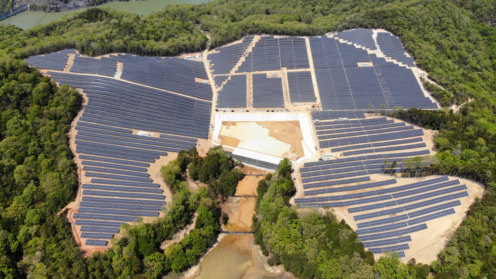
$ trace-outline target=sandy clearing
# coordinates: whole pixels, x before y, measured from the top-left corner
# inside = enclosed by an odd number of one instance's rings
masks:
[[[245,176],[238,184],[235,195],[238,196],[256,196],[257,194],[257,188],[258,182],[264,179],[266,177],[262,176]]]
[[[270,155],[280,157],[287,157],[293,161],[304,156],[303,147],[301,143],[303,139],[300,126],[298,121],[278,121],[256,122],[241,122],[223,121],[220,136],[239,140],[237,147]],[[226,146],[233,146],[232,142]]]

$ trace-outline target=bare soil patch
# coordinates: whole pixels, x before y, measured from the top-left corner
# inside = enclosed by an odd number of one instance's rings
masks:
[[[302,143],[303,137],[300,126],[299,121],[277,121],[255,122],[246,121],[241,122],[223,121],[220,136],[223,140],[223,145],[240,148],[279,157],[287,157],[292,160],[296,160],[304,155]],[[236,146],[236,140],[239,141]]]

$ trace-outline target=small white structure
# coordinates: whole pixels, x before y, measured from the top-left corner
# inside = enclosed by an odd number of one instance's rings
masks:
[[[138,134],[140,136],[145,136],[149,137],[153,136],[153,133],[148,132],[144,131],[138,131],[137,135]]]
[[[331,153],[324,153],[322,156],[322,160],[326,161],[329,160],[333,159],[333,154]]]

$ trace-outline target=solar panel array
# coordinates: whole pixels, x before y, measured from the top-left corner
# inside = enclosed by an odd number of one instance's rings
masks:
[[[230,78],[220,91],[218,92],[217,108],[245,108],[247,105],[247,78],[244,74],[242,75],[234,75],[230,77]]]
[[[308,70],[304,72],[287,72],[290,96],[291,102],[316,102],[316,98],[315,96],[311,74]]]
[[[175,94],[114,79],[97,76],[89,76],[65,73],[48,72],[54,81],[77,88],[82,88],[89,98],[89,104],[85,109],[85,113],[82,119],[91,122],[109,126],[152,131],[160,133],[202,138],[207,138],[211,109],[211,102],[190,98]]]
[[[211,87],[208,83],[197,82],[196,78],[204,80],[209,80],[206,71],[202,62],[188,60],[177,58],[170,58],[137,56],[128,54],[120,54],[116,55],[110,55],[110,58],[123,63],[123,69],[121,79],[162,89],[210,101],[213,95]]]
[[[371,50],[377,49],[372,29],[355,29],[337,33],[331,39],[325,36],[309,38],[315,73],[315,78],[319,91],[322,108],[326,110],[373,110],[381,108],[390,109],[397,107],[431,109],[438,109],[437,104],[424,94],[418,80],[411,69],[394,63],[367,51],[361,47]],[[253,73],[279,71],[283,68],[287,69],[290,97],[292,102],[316,102],[316,97],[313,88],[314,81],[310,72],[292,72],[292,70],[310,70],[310,66],[305,38],[262,36],[255,40],[252,36],[243,38],[242,42],[232,45],[218,48],[219,53],[208,54],[217,88],[226,80],[227,76],[217,76],[228,74],[232,71],[239,73]],[[378,38],[389,56],[409,66],[414,66],[412,58],[405,55],[405,51],[398,38],[387,33],[379,32]],[[254,45],[249,51],[248,48],[252,40]],[[258,80],[253,79],[253,87]],[[264,105],[268,109],[271,105]],[[384,33],[390,37],[385,38]]]
[[[245,60],[238,69],[237,72],[241,73],[245,72],[266,71],[271,71],[280,70],[281,68],[294,69],[304,69],[309,68],[309,62],[304,38],[289,37],[277,38],[273,36],[262,36],[249,53]]]
[[[387,56],[410,67],[415,67],[414,59],[407,55],[405,50],[399,38],[389,33],[381,32],[377,32],[377,43],[382,52]]]
[[[321,111],[311,113],[321,147],[330,147],[332,153],[340,158],[323,161],[305,163],[300,171],[305,197],[294,199],[297,204],[308,207],[344,207],[357,223],[357,233],[364,246],[374,253],[396,252],[405,257],[405,250],[411,249],[407,242],[412,241],[411,234],[429,229],[426,222],[457,213],[456,207],[461,205],[460,199],[468,196],[467,187],[458,180],[445,176],[424,179],[418,182],[400,183],[394,177],[384,178],[374,175],[392,171],[398,172],[405,168],[405,159],[431,154],[422,139],[423,131],[405,123],[384,117],[365,118],[362,114],[352,111],[346,112]]]
[[[335,38],[321,37],[310,37],[310,43],[314,64],[317,84],[323,109],[341,110],[370,109],[383,107],[392,109],[396,106],[402,106],[406,108],[414,107],[428,109],[434,109],[438,106],[425,96],[412,70],[387,61],[383,58],[379,58],[374,54],[369,55],[367,51],[339,41]],[[373,67],[358,67],[359,63],[372,63]]]
[[[112,77],[115,75],[117,68],[117,64],[115,60],[107,57],[96,58],[80,56],[79,54],[76,54],[74,58],[73,64],[70,69],[71,72],[80,73],[94,74]]]
[[[373,37],[373,30],[369,29],[359,28],[357,29],[349,30],[337,33],[334,37],[348,41],[371,50],[377,50],[376,45]]]
[[[266,74],[253,74],[253,108],[284,108],[284,98],[281,78],[268,78]]]
[[[230,72],[238,62],[242,56],[245,53],[253,39],[253,36],[247,36],[242,38],[241,42],[239,43],[229,45],[220,47],[215,49],[219,53],[212,53],[208,55],[208,59],[210,62],[210,66],[212,71],[214,75],[225,74],[229,74]]]
[[[214,76],[214,78],[215,84],[217,88],[220,88],[223,83],[227,80],[229,76],[227,75],[223,75],[219,76]]]
[[[41,69],[58,70],[62,71],[66,67],[68,59],[68,54],[72,54],[75,53],[75,49],[66,49],[59,52],[55,52],[43,55],[33,56],[26,59],[28,65],[36,67]]]
[[[81,88],[89,99],[82,115],[77,122],[76,151],[79,155],[85,177],[91,179],[82,185],[83,197],[77,212],[73,216],[87,245],[106,246],[109,239],[119,232],[120,224],[139,221],[144,217],[157,217],[165,204],[164,193],[159,184],[154,183],[147,172],[149,165],[162,156],[167,156],[168,152],[177,152],[195,147],[198,138],[207,138],[211,111],[211,102],[102,76],[107,68],[115,72],[116,60],[124,61],[124,68],[135,63],[139,64],[142,58],[123,55],[115,60],[77,57],[71,71],[94,74],[99,76],[74,73],[48,72],[51,78],[60,84],[67,84],[72,87]],[[180,73],[186,68],[190,71],[188,79],[193,80],[197,75],[194,70],[197,64],[191,61],[179,62],[172,60],[153,58],[147,59],[151,63],[143,63],[150,68],[162,62],[167,69]],[[158,136],[142,136],[135,134],[132,130],[147,131]],[[196,87],[188,89],[194,92],[188,96],[200,97]],[[150,76],[146,83],[152,85],[154,77]],[[184,81],[185,77],[179,73],[178,80]],[[186,88],[183,83],[181,90]]]

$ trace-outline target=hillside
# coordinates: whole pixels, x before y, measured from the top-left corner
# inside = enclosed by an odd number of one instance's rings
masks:
[[[145,17],[104,9],[94,9],[25,31],[12,26],[0,26],[1,82],[0,107],[2,111],[0,129],[2,212],[0,238],[1,277],[22,278],[29,276],[99,278],[130,277],[143,273],[143,267],[154,268],[154,255],[143,256],[135,244],[121,243],[124,248],[117,257],[111,251],[94,259],[83,258],[73,239],[69,226],[57,213],[76,196],[76,170],[65,134],[83,101],[76,92],[65,87],[57,88],[35,70],[26,67],[20,60],[29,56],[72,48],[92,56],[116,52],[163,56],[204,50],[207,38],[201,31],[211,32],[213,46],[220,46],[250,34],[316,35],[358,27],[385,29],[400,37],[406,49],[429,77],[447,90],[433,89],[433,94],[444,106],[463,103],[470,98],[475,100],[464,105],[457,115],[448,110],[434,111],[411,110],[394,112],[393,116],[428,129],[441,130],[435,140],[439,162],[431,167],[413,170],[419,175],[440,174],[457,176],[481,182],[486,186],[484,198],[475,202],[466,219],[430,268],[437,278],[491,278],[495,276],[495,233],[494,190],[495,185],[496,117],[494,94],[496,90],[496,37],[494,1],[443,1],[439,0],[379,1],[246,1],[220,0],[198,5],[172,6]],[[387,272],[399,268],[395,263],[385,260],[374,270],[387,279]],[[159,270],[148,277],[161,275],[163,271]],[[414,276],[420,278],[426,277],[423,271]],[[367,274],[371,273],[371,266],[366,266]],[[360,266],[366,265],[360,257]]]

